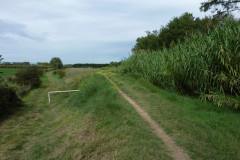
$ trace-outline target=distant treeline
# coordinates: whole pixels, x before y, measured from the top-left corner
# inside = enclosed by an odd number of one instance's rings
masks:
[[[51,68],[50,64],[46,62],[37,62],[37,64],[32,64],[29,62],[2,62],[4,63],[0,64],[0,68],[29,68],[33,66],[37,66],[42,69],[46,69]]]
[[[0,65],[0,68],[20,68],[18,69],[23,68],[30,68],[34,66],[36,66],[41,69],[47,69],[52,67],[48,66],[44,66],[30,65]]]
[[[4,63],[0,64],[0,68],[28,68],[32,66],[38,66],[40,68],[46,69],[51,68],[51,65],[49,63],[45,62],[37,62],[37,64],[35,63],[36,64],[32,64],[29,62],[2,62]],[[80,64],[81,63],[77,64],[68,64],[64,65],[64,68],[89,68],[87,67],[94,68],[98,68],[107,67],[118,66],[122,63],[120,62],[110,62],[110,64],[107,63],[103,64],[88,63]]]
[[[30,62],[4,62],[0,65],[12,65],[25,66],[29,66],[30,64]]]
[[[94,68],[100,68],[109,66],[109,64],[97,64],[91,63],[88,63],[84,64],[73,64],[72,67],[75,68],[85,68],[89,67]]]
[[[47,62],[37,62],[37,65],[36,63],[32,64],[29,62],[4,62],[0,64],[1,65],[10,65],[25,66],[35,65],[40,66],[48,66],[51,65]]]

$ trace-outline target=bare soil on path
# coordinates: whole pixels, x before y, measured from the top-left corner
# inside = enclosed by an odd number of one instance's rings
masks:
[[[133,100],[129,97],[121,90],[118,87],[115,83],[104,74],[104,75],[116,88],[121,95],[134,107],[140,116],[144,119],[150,124],[152,128],[154,133],[160,138],[161,138],[167,147],[170,152],[171,150],[171,156],[176,160],[190,160],[190,158],[183,149],[176,145],[176,144],[172,139],[163,129],[159,124],[150,117],[148,113]]]

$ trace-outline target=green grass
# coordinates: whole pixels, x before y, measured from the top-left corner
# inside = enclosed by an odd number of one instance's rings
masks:
[[[18,111],[12,116],[0,123],[0,159],[6,160],[31,159],[172,159],[168,155],[169,153],[162,141],[152,133],[152,129],[120,95],[108,80],[94,69],[67,69],[65,77],[61,79],[54,77],[51,72],[47,72],[42,79],[43,83],[41,87],[33,90],[22,99],[26,106]],[[178,94],[159,89],[144,79],[137,79],[131,76],[124,76],[117,72],[109,72],[108,75],[120,88],[143,107],[151,116],[155,120],[171,135],[178,145],[185,149],[192,159],[224,159],[235,160],[240,159],[240,131],[238,126],[240,125],[240,117],[239,112],[229,110],[225,108],[218,108],[211,103],[205,103],[195,98],[183,96]],[[48,103],[47,92],[54,90],[66,90],[68,89],[79,89],[81,92],[54,94],[51,95],[51,104]]]
[[[0,68],[0,72],[4,72],[2,73],[0,73],[0,76],[4,76],[2,77],[13,75],[16,73],[18,73],[16,72],[20,69],[12,68]]]
[[[215,106],[211,103],[205,103],[196,98],[184,96],[175,93],[160,89],[144,79],[137,79],[134,77],[127,75],[124,76],[117,72],[107,73],[115,83],[117,83],[120,88],[140,105],[145,108],[152,118],[155,120],[171,135],[178,145],[183,147],[193,159],[216,159],[220,160],[222,159],[235,160],[240,159],[240,132],[239,128],[240,124],[240,113],[237,111],[232,111],[224,107],[220,108]]]
[[[0,124],[0,159],[6,159],[10,160],[25,159],[171,159],[165,146],[161,140],[153,134],[150,127],[136,112],[119,94],[109,81],[102,75],[91,69],[67,69],[65,77],[61,80],[54,78],[50,71],[44,76],[41,88],[32,90],[23,100],[26,106],[19,111],[14,115]],[[53,90],[64,90],[67,89],[80,89],[80,92],[70,93],[55,94],[51,96],[51,104],[48,105],[47,92]]]

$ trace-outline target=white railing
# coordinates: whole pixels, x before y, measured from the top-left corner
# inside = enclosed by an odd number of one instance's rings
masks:
[[[63,91],[52,91],[48,92],[48,96],[49,104],[51,102],[50,95],[52,93],[58,93],[71,92],[78,92],[80,90],[67,90]]]

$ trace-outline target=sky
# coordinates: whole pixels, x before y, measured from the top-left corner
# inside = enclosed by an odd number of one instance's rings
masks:
[[[199,11],[200,4],[204,0],[167,0],[169,1],[158,0],[69,0],[0,0],[0,53],[3,57],[5,62],[22,62],[27,61],[32,63],[41,62],[49,62],[52,57],[60,57],[64,64],[85,63],[108,63],[112,61],[119,61],[129,56],[137,38],[146,35],[146,31],[158,30],[169,22],[173,17],[181,16],[184,12],[190,12],[196,17],[203,17],[208,14]]]

